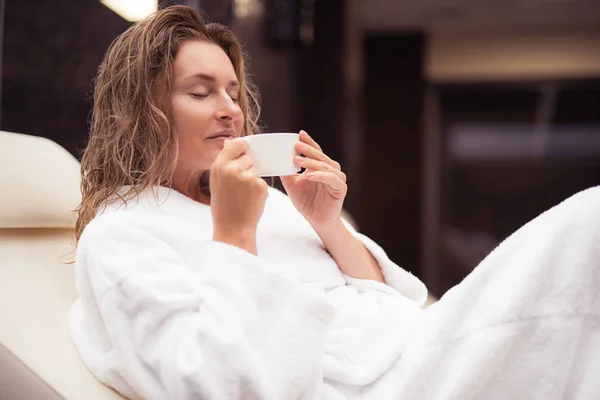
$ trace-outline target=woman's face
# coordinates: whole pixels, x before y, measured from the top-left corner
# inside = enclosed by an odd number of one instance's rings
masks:
[[[244,125],[244,117],[237,101],[241,89],[232,64],[225,52],[216,44],[200,41],[187,41],[182,44],[174,61],[174,82],[171,103],[175,129],[179,142],[179,156],[173,182],[179,186],[189,187],[194,185],[202,172],[209,169],[213,161],[223,147],[225,139],[241,136]]]

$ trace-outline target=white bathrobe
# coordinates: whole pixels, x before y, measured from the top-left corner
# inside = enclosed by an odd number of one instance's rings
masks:
[[[491,254],[465,281],[449,292],[440,302],[424,311],[420,308],[427,291],[419,280],[391,262],[380,247],[362,235],[357,235],[378,262],[388,284],[351,278],[342,274],[314,231],[283,194],[272,188],[257,233],[258,257],[229,245],[212,241],[212,222],[210,208],[164,188],[157,188],[158,202],[150,191],[126,205],[109,206],[86,227],[77,249],[76,282],[80,297],[72,308],[70,320],[74,341],[86,365],[98,379],[131,399],[439,399],[594,398],[600,394],[600,251],[600,188],[582,193],[522,228]]]

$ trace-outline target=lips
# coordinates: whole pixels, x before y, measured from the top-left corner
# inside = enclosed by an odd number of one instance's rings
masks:
[[[207,139],[223,139],[221,140],[228,139],[233,139],[235,136],[235,131],[230,129],[226,129],[226,130],[219,131],[207,137]]]

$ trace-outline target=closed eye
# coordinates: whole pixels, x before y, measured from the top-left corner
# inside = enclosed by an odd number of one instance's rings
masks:
[[[201,99],[199,98],[204,98],[208,97],[208,95],[197,93],[191,93],[189,94],[192,98]]]

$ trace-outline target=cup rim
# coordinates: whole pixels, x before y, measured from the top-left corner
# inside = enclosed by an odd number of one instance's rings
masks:
[[[242,138],[256,137],[277,136],[299,136],[299,134],[298,133],[286,132],[275,132],[271,133],[259,133],[243,136]]]

